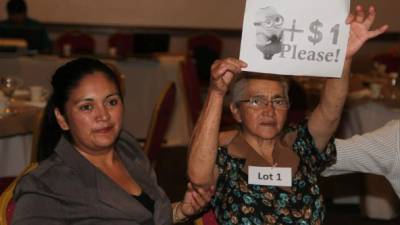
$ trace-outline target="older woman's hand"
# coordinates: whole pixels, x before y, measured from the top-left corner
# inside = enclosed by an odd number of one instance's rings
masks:
[[[234,75],[240,73],[242,68],[244,68],[248,65],[246,63],[238,59],[232,58],[225,58],[227,59],[216,60],[211,67],[211,81],[210,86],[211,90],[217,91],[218,93],[223,95],[227,92],[228,88],[229,85],[232,80]]]
[[[370,6],[368,11],[368,15],[366,17],[363,7],[357,4],[355,14],[350,14],[345,22],[350,25],[350,32],[348,41],[348,45],[346,55],[346,59],[350,59],[362,46],[367,40],[375,37],[383,33],[388,29],[388,25],[384,25],[374,30],[370,30],[370,28],[375,19],[376,12],[374,7]]]
[[[214,189],[215,188],[211,187],[207,189],[202,188],[198,188],[194,189],[191,183],[188,183],[188,187],[183,200],[181,202],[175,203],[176,205],[172,208],[174,208],[173,212],[174,222],[178,222],[186,219],[191,216],[195,215],[201,212],[202,209],[209,203],[211,199],[214,194]]]

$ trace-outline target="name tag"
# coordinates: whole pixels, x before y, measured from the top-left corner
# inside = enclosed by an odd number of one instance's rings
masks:
[[[263,167],[249,166],[248,169],[248,183],[250,184],[257,185],[280,186],[292,187],[292,168],[284,167]]]

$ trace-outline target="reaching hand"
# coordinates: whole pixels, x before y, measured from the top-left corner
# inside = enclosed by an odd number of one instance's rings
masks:
[[[211,67],[211,82],[210,87],[211,89],[216,91],[223,95],[227,92],[228,88],[229,85],[232,80],[234,75],[240,73],[242,68],[246,67],[247,65],[246,63],[238,59],[232,58],[228,58],[220,60],[216,60]]]
[[[194,189],[191,183],[188,183],[188,188],[183,199],[180,204],[181,213],[186,217],[192,216],[200,212],[209,202],[214,194],[214,189],[213,187],[206,189],[202,188],[198,188]]]
[[[350,32],[346,56],[346,59],[350,59],[362,46],[367,40],[375,37],[383,33],[388,29],[388,25],[384,25],[374,30],[370,30],[370,28],[375,19],[376,12],[373,6],[369,6],[368,14],[366,17],[363,7],[357,4],[355,14],[350,14],[345,22],[350,25]]]

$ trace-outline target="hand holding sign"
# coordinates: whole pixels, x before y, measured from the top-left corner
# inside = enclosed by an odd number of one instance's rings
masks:
[[[348,17],[346,22],[350,25],[350,32],[345,60],[341,79],[328,79],[326,80],[324,89],[322,90],[320,102],[316,108],[312,113],[309,120],[309,128],[310,132],[314,138],[317,149],[324,149],[331,135],[325,135],[328,134],[333,134],[338,125],[343,106],[346,100],[348,90],[351,60],[353,56],[362,46],[367,40],[376,36],[384,32],[388,27],[385,25],[375,30],[369,30],[375,18],[375,11],[373,7],[369,7],[369,12],[367,16],[361,6],[357,6],[356,9],[355,15],[350,14]],[[330,124],[326,126],[321,130],[321,124]],[[329,111],[329,115],[325,113]]]
[[[234,75],[240,73],[242,68],[244,68],[248,65],[246,63],[240,60],[233,58],[225,58],[227,59],[217,60],[212,64],[211,69],[211,81],[210,88],[223,96],[227,92],[228,88],[229,85],[232,80]]]
[[[366,14],[361,6],[357,6],[354,14],[349,15],[350,0],[331,1],[327,0],[303,0],[299,1],[283,0],[278,1],[270,0],[247,0],[246,4],[240,53],[240,59],[248,63],[246,70],[256,72],[290,75],[307,75],[327,77],[341,77],[345,59],[353,56],[367,40],[379,35],[387,29],[386,25],[374,30],[369,30],[375,18],[375,11],[372,6]]]
[[[347,49],[346,56],[347,59],[352,57],[362,46],[367,40],[375,37],[383,33],[388,29],[388,25],[384,25],[374,30],[369,30],[372,24],[375,19],[376,13],[374,7],[370,6],[368,12],[370,13],[365,18],[365,13],[362,6],[357,5],[355,14],[350,14],[345,23],[350,24],[350,32]]]

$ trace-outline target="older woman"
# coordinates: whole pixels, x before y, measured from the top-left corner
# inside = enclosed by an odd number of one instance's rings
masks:
[[[16,225],[71,224],[110,224],[114,225],[135,224],[168,224],[181,221],[199,211],[211,198],[211,193],[201,190],[195,192],[190,185],[183,200],[172,205],[163,191],[157,183],[155,174],[148,160],[134,138],[127,133],[121,130],[123,111],[124,107],[119,84],[115,74],[109,67],[97,60],[86,58],[81,58],[72,61],[62,66],[57,70],[52,79],[53,93],[47,105],[43,134],[40,141],[40,151],[53,151],[48,159],[41,162],[38,168],[21,179],[15,191],[16,208],[12,223]]]
[[[233,78],[246,66],[245,62],[231,58],[216,61],[211,68],[212,79],[205,105],[195,128],[190,147],[188,173],[191,181],[198,187],[208,187],[216,185],[216,194],[212,201],[212,206],[220,224],[321,224],[325,215],[322,197],[317,182],[317,176],[323,168],[335,159],[335,149],[331,138],[338,125],[341,113],[347,95],[351,60],[353,56],[367,40],[384,32],[388,26],[383,26],[375,30],[369,30],[375,16],[374,8],[370,7],[367,17],[361,6],[357,6],[355,15],[349,15],[348,22],[351,28],[342,79],[326,79],[319,103],[306,122],[295,127],[285,128],[286,117],[289,109],[288,89],[286,84],[281,78],[267,75],[245,74],[232,84],[230,108],[234,118],[240,125],[240,131],[219,134],[219,127],[224,97]]]

